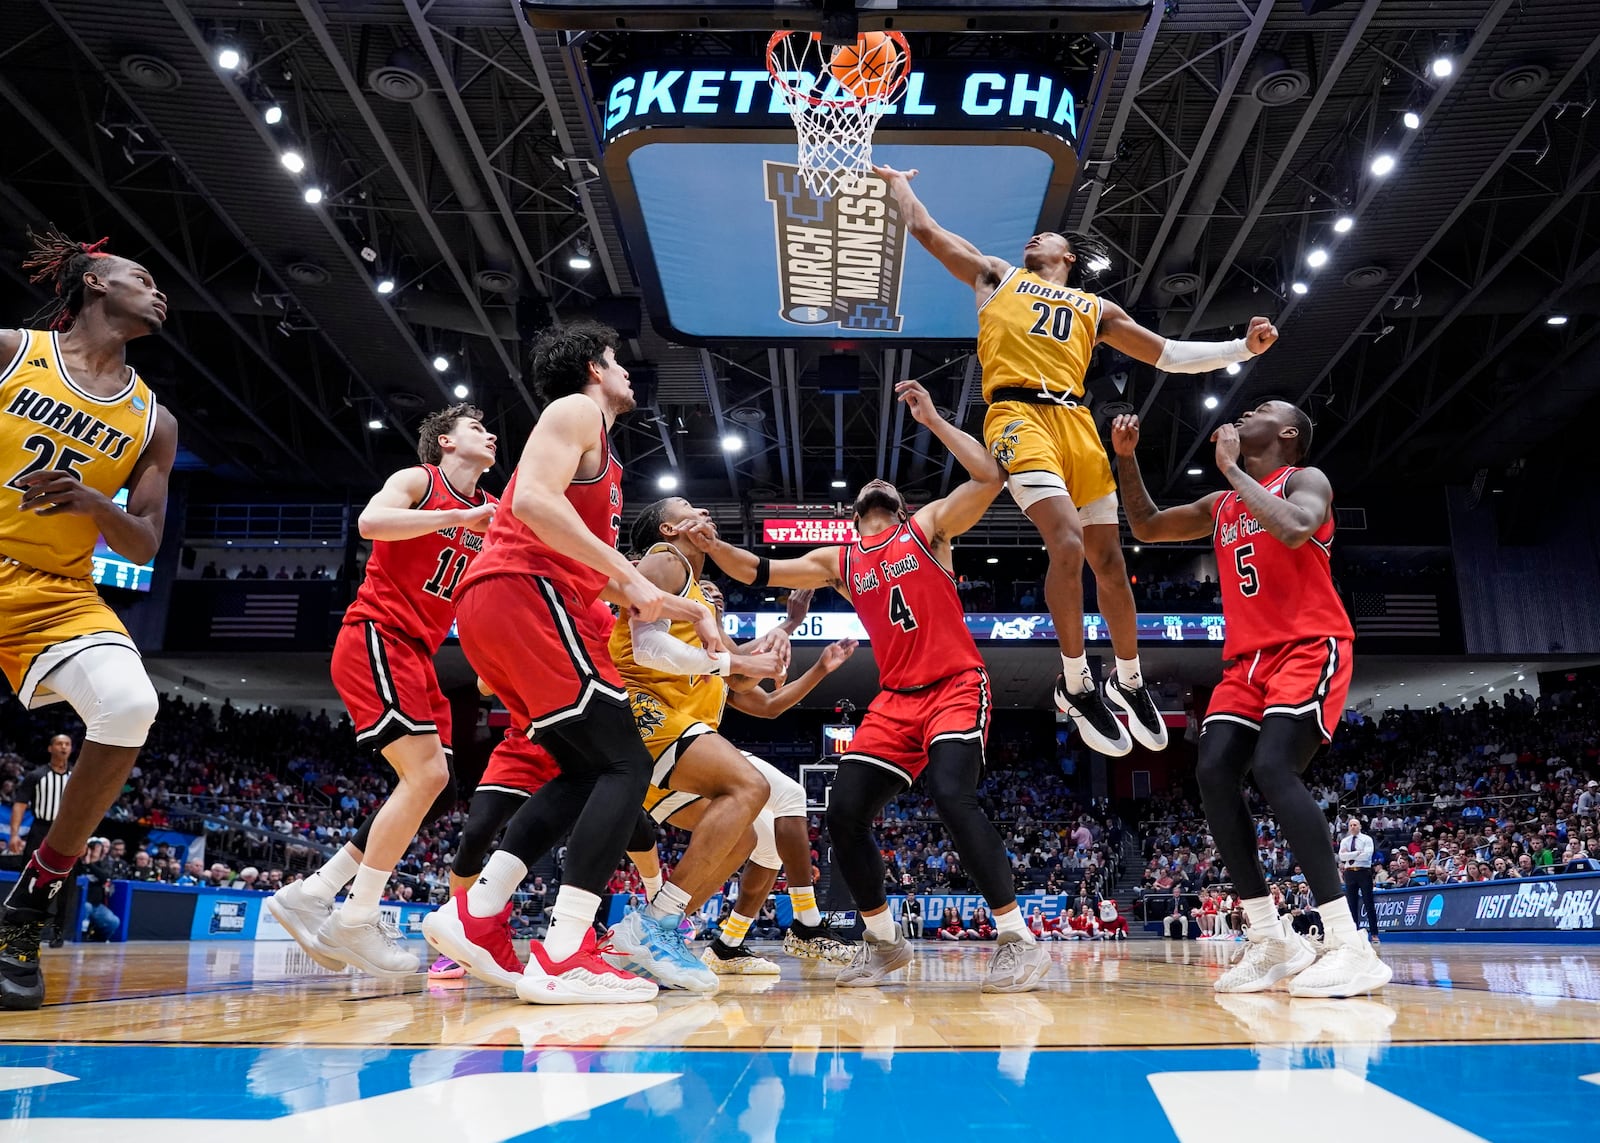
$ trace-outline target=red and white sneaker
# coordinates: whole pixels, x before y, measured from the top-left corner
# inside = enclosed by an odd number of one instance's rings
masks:
[[[467,906],[465,889],[456,892],[446,904],[424,918],[422,925],[423,935],[437,952],[455,962],[478,979],[497,986],[516,990],[522,977],[523,964],[514,951],[509,921],[512,906],[508,903],[498,915],[490,917],[474,917]]]
[[[463,978],[466,974],[466,970],[454,960],[446,956],[440,956],[429,968],[427,975],[429,980],[451,980]]]
[[[560,962],[552,962],[541,941],[531,942],[528,964],[516,987],[518,997],[527,1002],[538,1004],[626,1004],[652,1001],[657,996],[658,988],[656,984],[610,964],[603,958],[610,946],[599,944],[592,930],[586,933],[577,952]]]

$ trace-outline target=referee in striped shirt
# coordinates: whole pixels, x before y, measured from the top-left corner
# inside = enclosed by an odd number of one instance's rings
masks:
[[[72,738],[63,732],[52,737],[48,747],[48,763],[27,773],[17,787],[11,811],[9,853],[22,855],[25,862],[45,838],[60,808],[70,774],[70,762],[74,748]],[[54,906],[52,946],[60,947],[68,930],[68,918],[75,916],[76,877],[68,878],[66,890],[53,897]],[[31,806],[35,818],[25,838],[20,833],[22,818]]]

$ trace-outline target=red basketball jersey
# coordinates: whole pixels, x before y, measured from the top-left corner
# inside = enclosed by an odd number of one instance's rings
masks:
[[[404,541],[375,541],[358,594],[344,615],[344,622],[371,621],[398,632],[436,651],[448,634],[454,619],[453,599],[467,570],[483,548],[486,536],[456,525]],[[420,510],[444,510],[477,507],[497,499],[480,488],[472,499],[457,492],[437,466],[421,465],[430,480],[427,492],[415,507]]]
[[[498,574],[522,574],[549,578],[565,598],[569,608],[575,612],[589,607],[609,580],[609,575],[557,551],[537,536],[508,507],[513,503],[519,473],[515,471],[503,495],[508,509],[498,513],[485,539],[483,555],[472,566],[463,584]],[[564,494],[591,533],[608,545],[615,547],[620,532],[622,505],[621,482],[623,469],[611,450],[608,437],[603,435],[604,463],[596,477],[571,481]]]
[[[1213,538],[1218,564],[1225,627],[1224,657],[1236,659],[1276,645],[1325,638],[1353,639],[1349,617],[1334,587],[1329,563],[1334,527],[1331,515],[1304,545],[1291,549],[1264,529],[1235,492],[1229,491],[1216,502]],[[1280,499],[1297,468],[1289,465],[1269,475],[1261,484]]]
[[[917,524],[908,520],[897,527],[840,549],[840,571],[870,642],[884,688],[898,691],[915,690],[984,664],[966,625],[954,579],[933,555]]]

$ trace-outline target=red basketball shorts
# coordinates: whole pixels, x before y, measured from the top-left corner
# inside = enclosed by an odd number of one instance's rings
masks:
[[[1341,717],[1353,674],[1352,641],[1330,637],[1289,643],[1259,651],[1227,666],[1210,702],[1204,722],[1228,721],[1259,729],[1266,714],[1315,719],[1324,741],[1329,741]]]
[[[516,728],[512,726],[492,752],[477,789],[511,793],[532,794],[557,775],[559,768],[553,757]]]
[[[572,613],[570,593],[563,593],[551,579],[529,575],[492,575],[468,584],[457,596],[457,622],[462,648],[471,666],[510,712],[512,724],[532,736],[585,715],[594,703],[613,704],[628,712],[628,693],[612,661],[606,639],[595,617],[586,610]]]
[[[369,620],[343,624],[336,638],[331,663],[332,681],[352,720],[359,744],[380,750],[403,736],[437,733],[447,750],[451,741],[451,708],[439,685],[432,656],[423,645]]]
[[[969,669],[914,692],[882,691],[873,701],[842,760],[862,762],[898,773],[910,786],[927,765],[929,748],[939,741],[976,740],[981,750],[985,743],[993,704],[987,673],[981,669]]]

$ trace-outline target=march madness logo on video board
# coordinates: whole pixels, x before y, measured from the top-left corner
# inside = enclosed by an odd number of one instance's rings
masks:
[[[894,332],[901,330],[902,318],[899,307],[906,235],[904,222],[883,180],[871,176],[847,181],[834,199],[818,199],[808,189],[796,166],[767,160],[763,165],[767,200],[773,205],[780,299],[779,316],[787,323],[804,326],[837,325],[840,330]]]

